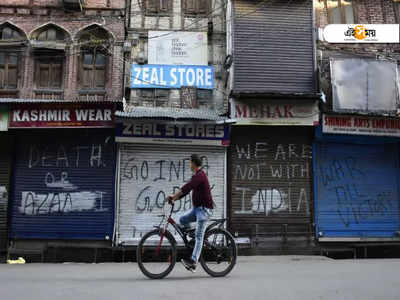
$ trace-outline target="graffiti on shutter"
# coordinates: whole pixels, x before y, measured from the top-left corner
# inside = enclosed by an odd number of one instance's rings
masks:
[[[193,174],[190,168],[190,150],[167,149],[163,151],[156,151],[148,147],[141,148],[130,145],[124,145],[121,151],[120,178],[119,239],[125,242],[130,240],[135,241],[160,222],[159,216],[164,209],[169,210],[165,198],[169,195],[174,193],[190,180]],[[213,211],[213,218],[224,217],[224,150],[217,152],[200,151],[196,148],[196,153],[200,156],[203,162],[203,169],[208,176],[212,190],[212,194],[216,207]],[[191,193],[176,201],[172,217],[178,222],[180,216],[192,208]]]
[[[103,191],[101,187],[94,189],[81,186],[82,181],[80,177],[72,175],[80,168],[103,169],[107,167],[105,159],[107,148],[107,141],[111,139],[106,137],[104,144],[68,145],[59,144],[57,145],[37,144],[33,143],[27,146],[27,159],[21,163],[27,168],[27,172],[35,175],[36,189],[32,186],[21,191],[21,201],[18,207],[19,214],[30,215],[35,215],[69,213],[76,213],[85,211],[98,212],[108,211],[110,207],[104,207],[103,204],[107,192]],[[107,195],[107,199],[111,196]]]
[[[236,202],[234,215],[264,215],[268,216],[273,214],[282,212],[287,213],[294,213],[306,216],[310,214],[310,189],[311,167],[312,149],[311,145],[298,143],[286,143],[274,144],[268,140],[245,144],[233,144],[233,160],[232,169],[233,183],[232,192]]]

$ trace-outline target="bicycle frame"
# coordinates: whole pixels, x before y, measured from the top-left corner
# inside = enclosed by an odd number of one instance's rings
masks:
[[[188,233],[192,231],[192,230],[185,232],[183,232],[172,217],[171,218],[173,211],[174,207],[174,203],[172,203],[170,211],[168,217],[166,217],[166,213],[159,215],[162,219],[159,226],[154,226],[155,228],[160,229],[160,240],[156,250],[158,254],[159,253],[164,236],[166,234],[168,225],[171,224],[180,236],[182,239],[184,243],[186,248],[189,248],[189,242],[187,238]],[[219,220],[214,220],[211,224],[207,226],[205,232],[209,231],[212,228],[217,227],[215,226],[221,227],[226,221],[226,219],[217,219]],[[164,213],[165,211],[165,203],[164,205]]]
[[[148,277],[154,279],[161,279],[168,275],[172,270],[175,265],[178,254],[178,249],[176,240],[174,235],[167,229],[170,224],[181,237],[184,243],[183,250],[191,250],[195,245],[194,238],[195,228],[187,230],[179,226],[172,217],[174,210],[174,206],[172,202],[170,211],[168,212],[167,204],[163,206],[163,214],[158,216],[163,218],[158,226],[153,226],[157,229],[148,232],[141,240],[137,249],[138,265],[142,272]],[[202,255],[200,257],[199,262],[205,271],[210,275],[214,277],[226,276],[232,270],[236,263],[237,253],[237,248],[234,239],[231,234],[222,228],[227,219],[210,219],[211,224],[206,227],[206,236],[204,240]],[[161,262],[168,265],[166,269],[160,270],[155,273],[147,267],[147,263],[153,262]],[[223,270],[214,270],[213,265],[223,263],[228,263],[221,265]],[[162,245],[164,239],[170,243]],[[149,244],[144,245],[148,239]]]

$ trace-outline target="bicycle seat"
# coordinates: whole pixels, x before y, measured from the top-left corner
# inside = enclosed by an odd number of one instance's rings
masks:
[[[193,231],[196,229],[193,227],[186,227],[179,225],[178,226],[183,233],[187,233],[188,232]]]
[[[195,230],[195,228],[189,228],[182,230],[186,233],[194,232]]]

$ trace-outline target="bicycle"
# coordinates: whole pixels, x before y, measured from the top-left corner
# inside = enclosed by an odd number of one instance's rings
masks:
[[[162,218],[160,224],[141,238],[137,248],[137,260],[139,267],[144,275],[152,279],[161,279],[167,276],[173,269],[176,263],[177,255],[177,242],[172,234],[167,228],[169,224],[173,226],[184,242],[184,249],[189,250],[193,250],[195,241],[194,238],[195,228],[186,229],[179,226],[171,216],[174,208],[174,204],[172,204],[168,217],[164,205],[163,214],[158,216]],[[234,239],[232,235],[222,227],[227,219],[211,219],[212,223],[206,227],[202,251],[199,261],[204,270],[210,275],[214,277],[220,277],[225,276],[232,271],[236,263],[237,255],[237,247]]]

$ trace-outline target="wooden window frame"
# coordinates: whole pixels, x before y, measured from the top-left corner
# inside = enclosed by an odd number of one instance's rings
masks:
[[[211,13],[212,0],[181,0],[181,6],[184,12],[185,16],[206,16]],[[194,5],[194,7],[192,8],[188,8],[188,1],[193,1]],[[206,2],[205,5],[205,9],[201,8],[202,1]]]
[[[346,24],[346,18],[345,11],[342,7],[342,1],[344,0],[338,0],[338,6],[340,13],[341,19],[339,24]],[[327,12],[328,18],[328,24],[334,24],[332,18],[330,10],[328,8],[327,0],[323,0],[325,8]],[[357,12],[355,8],[355,1],[352,1],[352,6],[354,21],[354,23],[357,23]]]
[[[170,90],[168,89],[160,89],[152,88],[148,89],[144,88],[143,89],[139,89],[139,95],[138,95],[141,101],[145,100],[146,101],[151,102],[152,100],[153,104],[153,107],[161,106],[157,104],[168,102],[170,97]],[[151,92],[151,96],[145,96],[143,95],[147,93],[150,94]],[[162,95],[165,91],[166,95]]]
[[[0,90],[16,90],[18,87],[18,83],[19,75],[18,77],[19,67],[19,59],[20,59],[19,55],[14,53],[15,52],[7,51],[1,51],[0,49],[0,53],[4,54],[5,58],[5,60],[4,64],[0,64],[0,68],[4,68],[5,78],[3,83],[0,82]],[[17,62],[16,60],[15,66],[11,66],[15,68],[15,87],[14,85],[10,85],[9,80],[9,71],[10,67],[9,58],[12,55],[16,55]]]
[[[79,74],[80,74],[79,78],[80,88],[81,90],[94,91],[92,90],[100,91],[104,91],[106,90],[108,63],[108,56],[103,50],[99,50],[95,48],[90,49],[85,49],[82,54],[80,60]],[[104,73],[103,84],[102,86],[98,86],[96,80],[96,71],[102,69]],[[91,71],[91,82],[90,86],[85,85],[85,77],[84,79],[86,69]],[[97,55],[104,55],[104,60],[105,60],[104,64],[101,68],[100,65],[96,65],[96,59]],[[91,64],[84,64],[85,55],[88,54],[92,55],[92,60]]]
[[[172,10],[173,0],[143,0],[145,14],[148,16],[168,16],[171,14]],[[150,5],[150,1],[153,1],[154,5]]]
[[[62,90],[64,85],[64,59],[42,58],[39,56],[35,58],[35,83],[36,89],[41,90]],[[41,79],[42,65],[47,65],[48,69],[48,74],[47,85],[43,86],[41,84]],[[56,64],[61,66],[59,71],[60,75],[60,80],[59,85],[52,84],[52,78],[54,78],[55,74],[53,74],[55,69]]]

